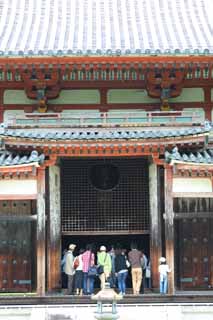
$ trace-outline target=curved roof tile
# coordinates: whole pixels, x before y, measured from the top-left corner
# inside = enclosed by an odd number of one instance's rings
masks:
[[[36,150],[32,150],[31,154],[22,155],[16,154],[6,151],[0,151],[0,167],[3,166],[11,166],[25,164],[29,164],[37,162],[40,164],[42,164],[43,163],[45,158],[44,154],[40,154],[40,156]]]
[[[171,131],[169,128],[168,130],[164,129],[138,130],[117,130],[97,131],[81,130],[81,129],[73,131],[72,130],[66,131],[47,131],[43,132],[41,130],[37,131],[26,130],[23,137],[23,131],[6,129],[7,128],[1,129],[0,133],[0,137],[10,137],[28,139],[51,140],[99,140],[136,139],[147,139],[173,137],[184,136],[188,136],[198,134],[202,134],[210,131],[210,128],[203,127],[196,130],[194,128],[184,129],[178,130],[178,129]]]
[[[44,0],[0,0],[0,56],[24,56],[43,55],[52,56],[73,55],[77,56],[82,55],[120,55],[181,54],[213,54],[213,27],[212,20],[213,4],[212,0],[142,0],[97,0]]]
[[[193,152],[187,153],[180,152],[182,153],[179,152],[177,147],[176,147],[171,151],[173,152],[166,151],[165,154],[165,160],[169,163],[173,161],[176,162],[180,162],[200,164],[212,164],[213,162],[213,151],[209,149],[210,150],[205,150],[198,152],[191,153]]]

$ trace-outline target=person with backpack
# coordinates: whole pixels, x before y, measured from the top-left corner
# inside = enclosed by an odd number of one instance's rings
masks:
[[[102,272],[99,276],[99,278],[101,282],[101,289],[104,289],[105,285],[105,283],[108,279],[111,273],[112,267],[111,257],[109,253],[106,252],[106,247],[102,245],[100,248],[100,250],[97,255],[97,261],[98,265],[103,267],[103,274]]]
[[[73,266],[75,270],[75,279],[74,284],[75,294],[78,295],[82,296],[83,292],[83,267],[82,254],[83,254],[85,250],[84,249],[80,249],[79,251],[79,255],[75,257],[74,261]]]

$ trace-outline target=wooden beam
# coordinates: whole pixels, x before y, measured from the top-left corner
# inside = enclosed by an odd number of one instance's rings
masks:
[[[73,89],[95,89],[99,90],[100,88],[109,89],[146,89],[146,82],[143,80],[115,80],[117,79],[105,81],[107,80],[65,80],[60,79],[60,90]],[[211,88],[213,85],[213,79],[183,79],[183,88]],[[17,90],[23,90],[25,87],[24,82],[20,81],[0,81],[0,88],[5,89],[12,90],[10,89]],[[137,75],[137,69],[136,72]]]
[[[61,259],[61,222],[60,199],[60,168],[57,166],[50,166],[49,169],[49,213],[48,236],[48,247],[47,251],[48,259],[48,291],[52,291],[61,288],[61,267],[60,263]]]
[[[79,109],[86,110],[100,110],[100,112],[103,112],[116,109],[122,109],[120,110],[131,109],[142,109],[146,111],[160,111],[161,103],[157,101],[154,103],[118,103],[96,104],[58,104],[56,105],[52,104],[48,104],[49,110],[55,110],[55,112],[60,112],[64,110],[81,110]],[[184,102],[186,103],[180,102],[182,103],[169,103],[172,109],[179,111],[183,110],[185,108],[202,108],[205,110],[206,106],[205,102]],[[23,110],[23,108],[27,114],[28,109],[30,113],[38,109],[36,104],[4,104],[4,110]]]
[[[37,199],[37,194],[26,194],[28,195],[24,194],[1,194],[0,196],[0,200],[30,200]]]
[[[46,268],[45,261],[46,263],[45,254],[45,221],[45,168],[38,168],[38,176],[37,191],[38,195],[37,200],[37,294],[41,296],[45,296],[45,266]]]
[[[70,236],[77,235],[81,236],[82,235],[89,235],[93,236],[100,235],[109,235],[109,231],[62,231],[62,235]],[[116,231],[111,230],[110,233],[110,235],[133,235],[137,234],[142,235],[146,235],[150,234],[150,232],[149,230],[145,230],[123,231],[116,230]]]
[[[149,163],[149,192],[150,214],[150,257],[152,272],[151,271],[152,277],[152,288],[159,288],[158,266],[158,262],[161,255],[162,250],[161,229],[160,209],[159,196],[159,183],[158,168],[155,163]]]
[[[171,166],[166,165],[165,168],[165,177],[164,181],[165,187],[164,185],[165,199],[165,212],[164,216],[165,222],[165,238],[166,256],[167,262],[171,270],[171,274],[170,272],[169,277],[168,294],[174,294],[175,292],[174,270],[174,219],[173,204],[172,189],[173,175],[173,171]]]
[[[174,218],[177,219],[184,219],[201,218],[209,218],[213,219],[213,215],[212,212],[176,212],[178,213],[174,213]]]
[[[185,65],[182,67],[187,67],[191,66],[191,63],[199,63],[204,65],[213,63],[213,56],[206,56],[202,55],[198,56],[194,55],[183,56],[172,55],[166,56],[150,56],[152,55],[144,56],[126,56],[83,56],[61,57],[56,56],[52,57],[37,57],[39,56],[31,57],[1,57],[0,67],[8,68],[8,66],[12,66],[16,65],[16,69],[22,69],[25,64],[27,68],[32,67],[32,64],[36,64],[38,66],[48,64],[52,64],[53,68],[61,66],[60,68],[64,65],[70,65],[69,68],[73,64],[85,64],[83,65],[92,64],[121,64],[125,63],[128,64],[133,63],[137,65],[139,63],[144,63],[146,68],[146,64],[148,63],[150,68],[156,68],[155,63],[159,64],[163,63],[172,68],[174,67],[174,63],[179,64],[181,63]]]
[[[197,197],[202,198],[213,198],[213,192],[173,192],[172,195],[173,198],[199,198]]]
[[[37,220],[37,216],[36,214],[34,215],[29,216],[25,215],[27,216],[21,215],[22,216],[9,214],[7,215],[0,215],[0,221],[33,221]],[[6,200],[5,198],[4,200]]]

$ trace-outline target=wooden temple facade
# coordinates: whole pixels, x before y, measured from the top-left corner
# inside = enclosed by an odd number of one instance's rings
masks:
[[[144,2],[133,0],[121,5],[121,1],[101,1],[96,7],[93,1],[73,1],[71,7],[58,0],[48,10],[49,24],[42,19],[42,2],[25,0],[23,14],[18,5],[11,7],[6,0],[3,3],[4,18],[0,31],[0,148],[0,292],[36,291],[40,295],[61,288],[61,255],[65,245],[78,239],[95,242],[98,237],[106,236],[110,244],[123,236],[140,241],[141,249],[145,246],[152,263],[152,285],[155,290],[159,287],[158,260],[164,254],[172,270],[169,280],[169,294],[179,290],[213,289],[213,153],[211,133],[213,102],[213,55],[211,27],[208,23],[211,4],[201,0],[187,4],[181,0],[183,21],[176,21],[173,10],[180,10],[175,1],[166,1],[165,14],[159,15],[154,6],[161,2],[153,0]],[[145,18],[146,11],[156,15],[152,25]],[[37,4],[40,11],[35,23],[31,22]],[[170,30],[166,23],[169,14],[169,19],[175,21]],[[9,22],[13,21],[17,28],[7,29]],[[30,14],[24,28],[25,12]],[[60,12],[66,13],[65,23],[60,16]],[[105,9],[106,14],[102,21],[99,16]],[[73,24],[69,24],[70,15],[75,17]],[[199,27],[193,24],[195,18],[200,21]],[[77,27],[80,20],[83,24],[82,31]],[[46,32],[46,36],[39,34],[39,30]],[[119,39],[115,31],[119,27]],[[89,39],[89,35],[93,36],[93,43]],[[157,22],[160,29],[157,35]],[[13,9],[17,14],[12,16]]]

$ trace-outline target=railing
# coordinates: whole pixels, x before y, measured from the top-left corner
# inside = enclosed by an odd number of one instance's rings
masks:
[[[5,122],[9,126],[34,126],[38,125],[43,126],[67,126],[76,127],[99,126],[105,127],[122,126],[137,126],[170,125],[190,125],[195,124],[199,125],[204,122],[204,118],[200,112],[182,111],[156,111],[148,112],[144,111],[124,112],[126,111],[116,112],[112,111],[108,112],[100,112],[89,114],[86,110],[82,110],[81,114],[77,113],[76,114],[50,113],[40,114],[42,113],[31,113],[24,115],[11,117]]]

